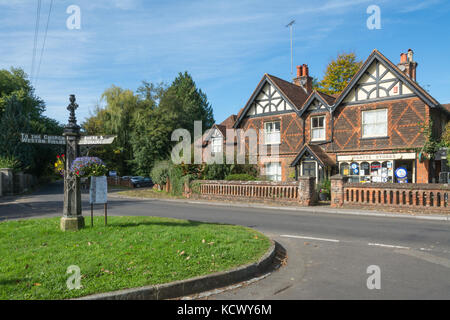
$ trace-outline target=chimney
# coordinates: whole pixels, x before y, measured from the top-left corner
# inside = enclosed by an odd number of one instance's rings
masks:
[[[419,64],[413,60],[414,53],[412,49],[409,49],[407,54],[405,53],[401,53],[400,58],[400,62],[398,65],[399,69],[415,82],[416,80],[416,70],[418,65]]]
[[[305,64],[297,66],[297,77],[293,79],[293,83],[303,88],[307,94],[312,93],[312,86],[313,78],[309,76],[309,70],[308,65]]]

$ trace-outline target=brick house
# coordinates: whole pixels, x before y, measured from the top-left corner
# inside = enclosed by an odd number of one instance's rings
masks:
[[[215,129],[223,133],[228,128],[262,130],[264,137],[258,137],[269,147],[278,144],[279,150],[277,157],[270,154],[258,158],[258,164],[264,173],[274,180],[286,181],[296,179],[300,176],[315,176],[317,183],[337,173],[349,176],[351,182],[402,182],[425,183],[436,181],[440,171],[449,171],[445,161],[427,160],[421,151],[426,141],[422,128],[432,122],[432,132],[434,137],[440,137],[446,124],[450,118],[449,105],[442,105],[415,82],[418,63],[414,61],[412,50],[401,54],[400,64],[395,65],[376,49],[369,56],[341,94],[331,96],[313,89],[312,82],[307,65],[297,66],[297,76],[292,83],[268,74],[264,75],[246,104],[237,115],[229,118]]]

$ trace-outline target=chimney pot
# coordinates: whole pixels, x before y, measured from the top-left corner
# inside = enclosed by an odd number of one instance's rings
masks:
[[[308,68],[306,64],[303,64],[302,67],[303,72],[301,73],[303,73],[302,76],[307,77],[309,76],[308,72]]]
[[[406,63],[407,61],[407,54],[403,53],[401,53],[400,57],[401,55],[400,63]]]
[[[301,77],[302,75],[302,66],[297,66],[297,77]]]

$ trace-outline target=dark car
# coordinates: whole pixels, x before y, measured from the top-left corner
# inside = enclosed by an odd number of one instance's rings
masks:
[[[144,187],[149,187],[153,186],[153,182],[152,182],[151,178],[145,177],[135,176],[137,177],[132,177],[130,180],[133,186],[133,187],[137,188]]]

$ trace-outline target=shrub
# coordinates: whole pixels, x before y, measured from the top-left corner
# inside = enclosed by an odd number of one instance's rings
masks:
[[[331,193],[331,181],[329,180],[323,180],[319,187],[319,191],[320,193],[329,194]]]
[[[171,165],[172,164],[168,161],[158,161],[154,166],[151,171],[151,177],[153,182],[157,184],[162,185],[166,184],[167,178],[169,177],[169,173]]]
[[[253,181],[257,180],[254,176],[247,174],[229,174],[225,179],[225,180],[230,181]]]
[[[14,157],[0,157],[0,168],[4,168],[13,169],[14,171],[19,170],[21,166],[21,162],[17,159]]]

